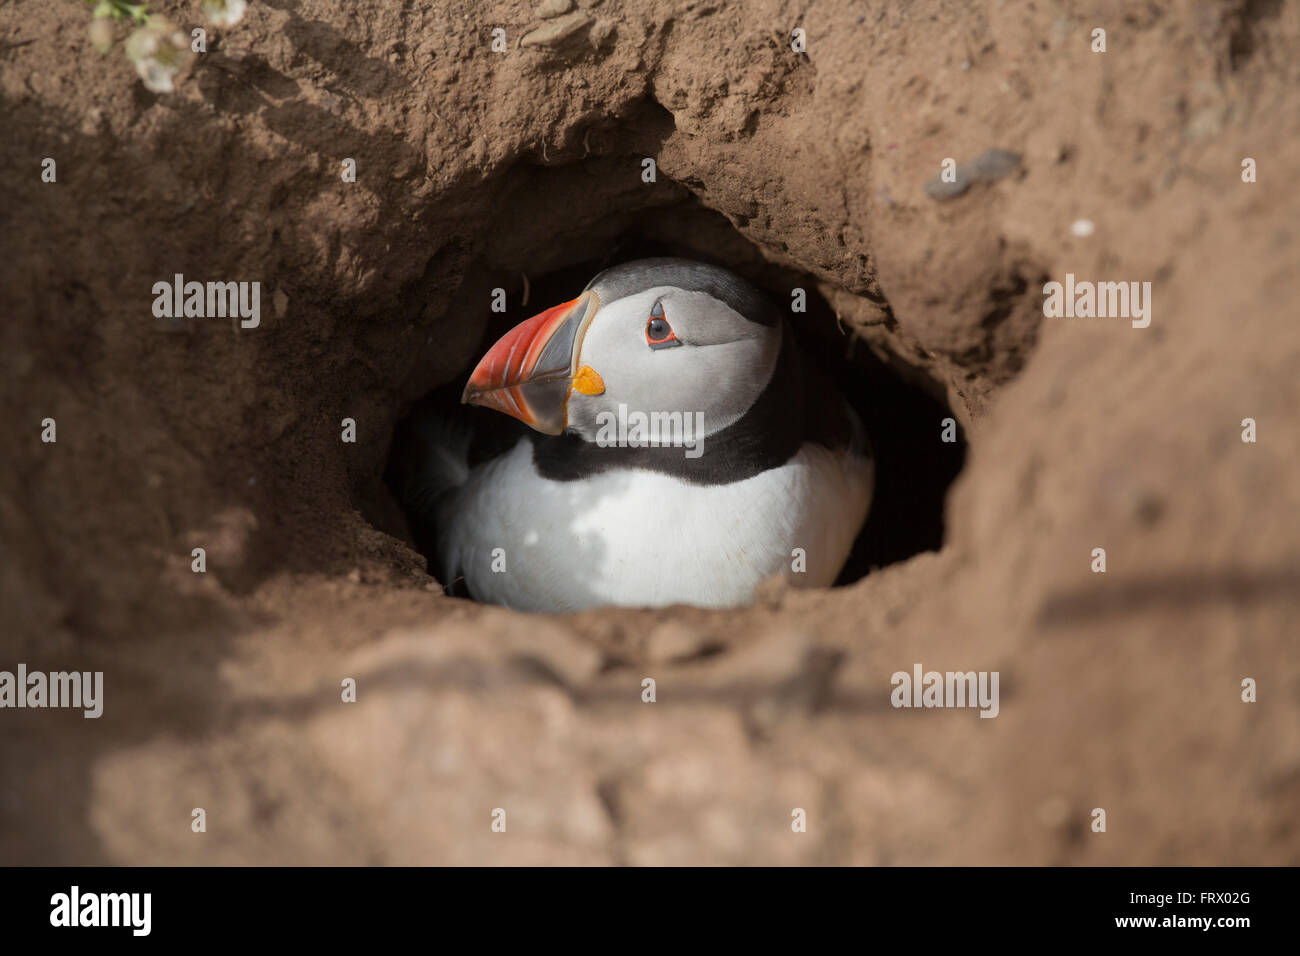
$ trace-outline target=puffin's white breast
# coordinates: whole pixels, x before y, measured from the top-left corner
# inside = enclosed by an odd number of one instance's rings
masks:
[[[705,606],[733,606],[751,601],[759,581],[784,572],[796,586],[830,586],[843,565],[868,509],[871,486],[871,461],[854,453],[808,444],[783,465],[731,484],[697,485],[658,472],[612,469],[585,479],[554,482],[536,473],[530,441],[522,440],[508,453],[476,469],[444,510],[444,567],[458,567],[475,598],[524,610],[561,611],[602,605],[655,606],[683,603]],[[806,571],[794,574],[795,548],[806,554]]]

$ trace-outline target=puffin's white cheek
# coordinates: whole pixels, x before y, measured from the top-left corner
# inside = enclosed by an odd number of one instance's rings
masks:
[[[610,412],[608,387],[605,393],[597,396],[584,395],[576,391],[571,392],[567,404],[567,430],[589,440],[594,438],[603,420],[602,413]]]
[[[656,381],[653,398],[658,409],[702,415],[706,432],[715,432],[739,419],[749,409],[771,377],[774,357],[767,356],[761,342],[743,340],[704,348],[681,348],[680,361],[668,362]]]
[[[590,367],[594,375],[599,376],[602,387],[600,394],[578,395],[575,390],[574,399],[579,399],[583,409],[592,412],[607,409],[616,409],[619,402],[629,405],[643,400],[643,393],[649,391],[653,383],[653,369],[646,367],[650,350],[642,346],[635,348],[621,342],[610,342],[607,334],[585,343],[579,358],[579,366]]]

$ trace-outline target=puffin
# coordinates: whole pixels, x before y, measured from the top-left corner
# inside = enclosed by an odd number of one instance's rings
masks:
[[[576,297],[520,323],[491,346],[469,375],[460,402],[502,413],[492,438],[467,415],[427,414],[415,424],[421,451],[397,491],[407,512],[427,528],[430,571],[445,585],[458,581],[474,600],[525,611],[568,612],[603,606],[660,607],[677,604],[722,608],[751,604],[761,581],[779,575],[798,588],[833,585],[868,514],[873,484],[872,445],[850,404],[807,362],[781,312],[750,283],[722,267],[682,258],[651,258],[622,263],[599,272]]]

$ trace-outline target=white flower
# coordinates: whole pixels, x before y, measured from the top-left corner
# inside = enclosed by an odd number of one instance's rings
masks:
[[[247,0],[203,0],[202,7],[204,13],[216,26],[233,26],[243,18],[247,7]]]
[[[192,55],[189,48],[188,38],[169,21],[161,16],[153,16],[145,26],[134,31],[126,42],[126,56],[136,65],[136,69],[146,88],[157,93],[174,91],[173,78],[186,64]]]

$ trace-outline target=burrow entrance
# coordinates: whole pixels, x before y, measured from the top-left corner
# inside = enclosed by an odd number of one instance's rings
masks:
[[[457,406],[467,376],[487,348],[513,326],[548,307],[572,299],[599,270],[619,263],[652,256],[681,256],[725,266],[760,287],[787,316],[802,349],[856,409],[869,432],[877,460],[872,508],[836,585],[850,584],[873,570],[943,546],[945,496],[965,461],[965,440],[959,428],[956,442],[941,441],[944,419],[955,417],[936,388],[906,379],[853,336],[818,290],[813,275],[775,267],[724,217],[688,195],[681,202],[640,211],[606,242],[604,255],[589,255],[535,274],[513,267],[528,258],[526,246],[513,249],[507,266],[486,252],[470,269],[442,323],[464,323],[477,316],[484,326],[480,336],[467,336],[463,363],[455,376],[436,385],[399,413],[383,479],[395,500],[401,483],[419,463],[420,442],[413,440],[412,423],[431,408]],[[427,558],[432,552],[432,531],[415,515],[403,513],[404,525],[395,520],[399,508],[368,509],[389,516],[382,530],[404,540]],[[791,289],[805,289],[807,312],[791,313]],[[506,312],[490,312],[491,292],[498,287],[506,291]],[[554,261],[556,250],[552,243],[538,243],[537,261]],[[498,414],[476,408],[463,410],[486,422]],[[451,581],[446,593],[464,595]]]

